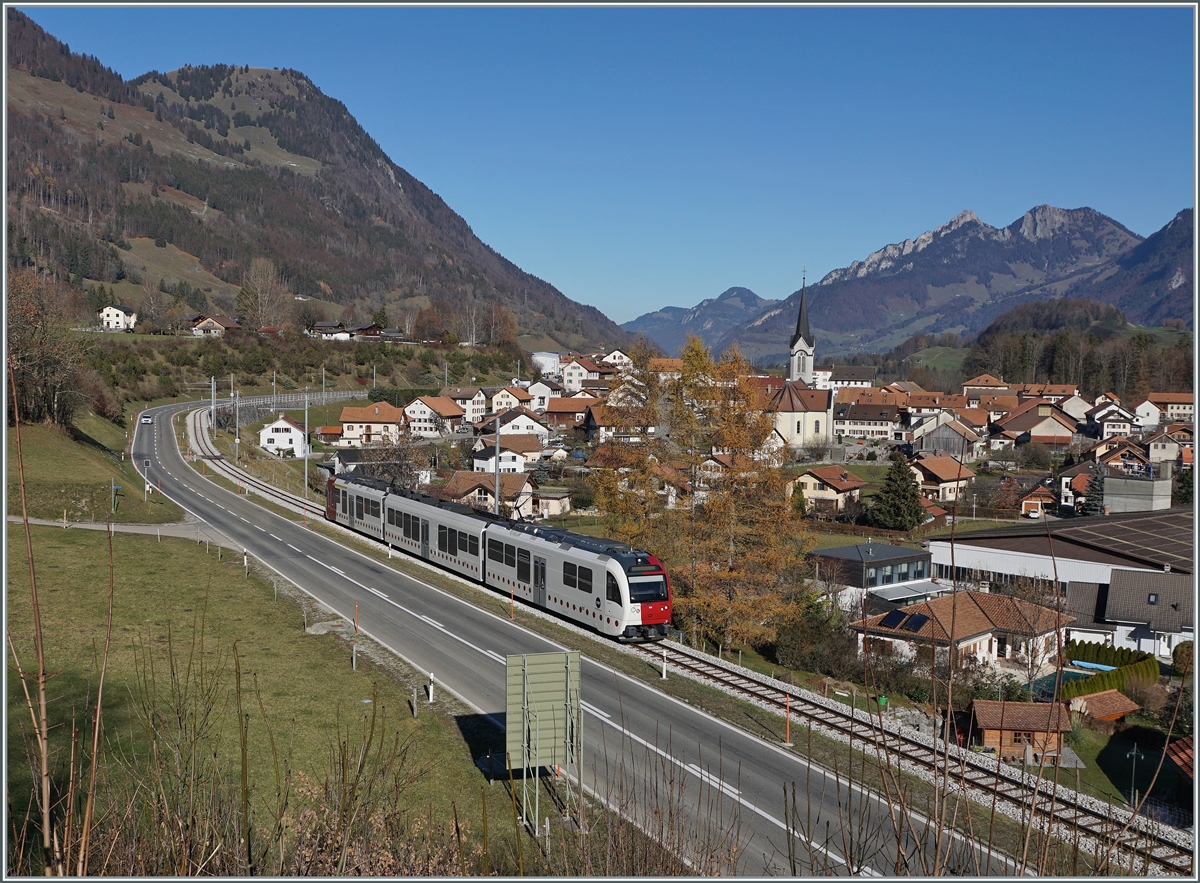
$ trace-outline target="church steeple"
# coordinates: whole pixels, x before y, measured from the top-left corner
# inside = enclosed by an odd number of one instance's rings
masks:
[[[810,328],[807,301],[806,276],[802,276],[802,289],[796,328],[790,342],[790,354],[788,376],[788,381],[800,381],[812,388],[815,383],[814,361],[815,351],[815,342]]]
[[[806,279],[802,278],[802,291],[797,322],[795,331],[790,341],[789,346],[794,347],[798,341],[803,340],[811,344],[813,340],[810,328],[807,304],[806,291]]]

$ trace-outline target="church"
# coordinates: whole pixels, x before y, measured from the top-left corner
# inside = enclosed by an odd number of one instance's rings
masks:
[[[815,362],[815,338],[810,328],[807,299],[806,280],[803,285],[795,330],[790,341],[790,351],[786,384],[772,396],[770,406],[776,431],[792,449],[801,449],[810,444],[827,445],[832,442],[832,422],[835,392],[829,385],[828,378],[821,378]]]

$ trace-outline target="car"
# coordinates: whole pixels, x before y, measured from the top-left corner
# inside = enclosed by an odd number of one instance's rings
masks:
[[[1035,509],[1025,514],[1025,517],[1032,519],[1037,519],[1042,517],[1042,513],[1040,509]]]
[[[153,422],[152,417],[148,415],[142,415],[140,419],[140,423],[145,424],[152,424]]]

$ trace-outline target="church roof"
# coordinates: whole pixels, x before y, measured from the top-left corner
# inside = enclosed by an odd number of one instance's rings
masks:
[[[814,341],[810,328],[806,294],[806,282],[802,288],[801,297],[796,328],[789,345],[791,347],[795,347],[796,343],[802,339],[811,345]]]

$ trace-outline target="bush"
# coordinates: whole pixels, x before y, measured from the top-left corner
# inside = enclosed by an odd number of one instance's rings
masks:
[[[1193,641],[1183,641],[1175,647],[1172,656],[1174,674],[1182,678],[1193,673],[1192,669],[1193,663]]]

